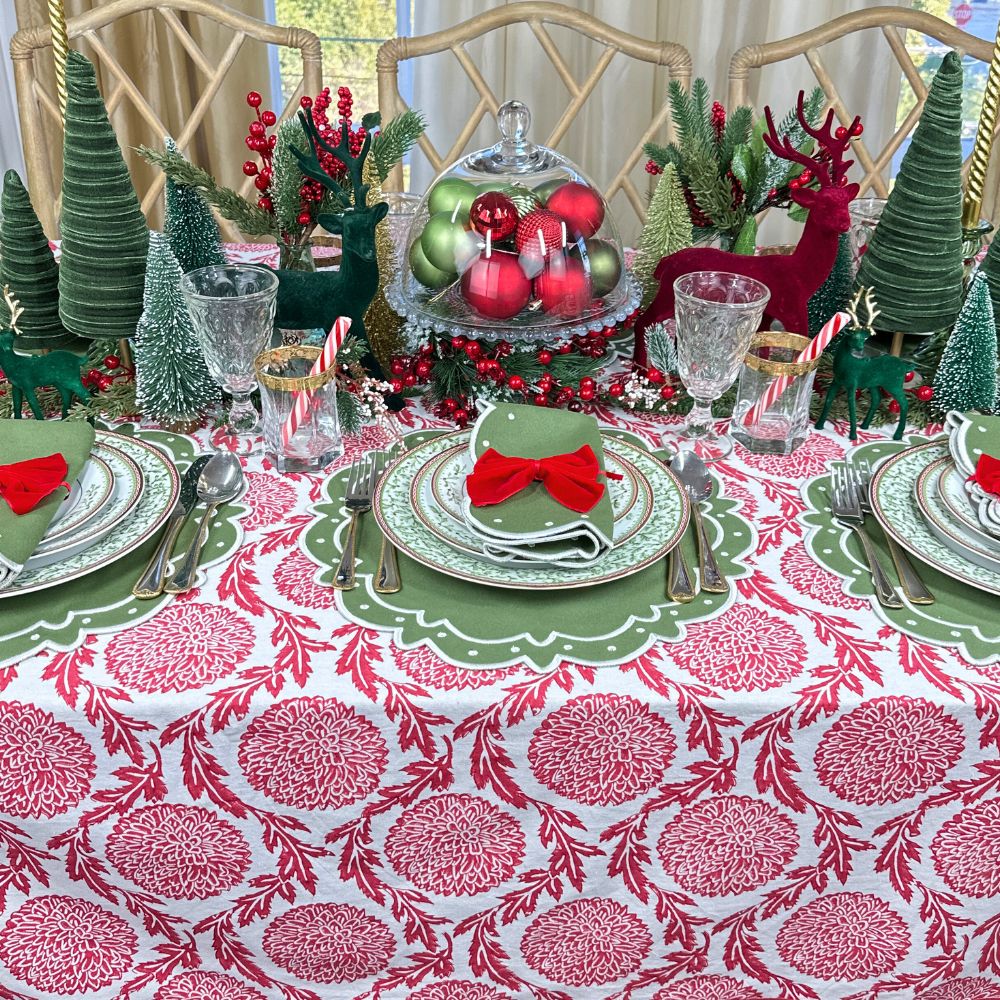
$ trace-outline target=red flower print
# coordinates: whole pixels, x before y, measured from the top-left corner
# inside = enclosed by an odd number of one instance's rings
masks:
[[[443,660],[429,646],[421,645],[413,649],[401,648],[392,643],[391,648],[397,666],[419,684],[441,690],[470,690],[490,686],[519,675],[523,672],[518,668],[513,668],[482,670],[462,669]]]
[[[717,975],[701,975],[678,981],[654,994],[653,1000],[764,1000],[764,996],[755,989],[727,976]]]
[[[241,502],[250,507],[250,513],[240,522],[245,530],[252,530],[280,523],[294,510],[297,502],[297,494],[294,485],[274,474],[254,472],[245,472],[248,488]]]
[[[776,943],[781,958],[800,973],[824,980],[853,981],[887,973],[906,957],[910,946],[910,936],[905,923],[888,904],[874,895],[852,892],[845,892],[822,896],[801,907],[787,919],[777,934]]]
[[[163,804],[136,809],[118,820],[108,837],[106,847],[107,858],[120,874],[150,892],[174,899],[204,899],[231,889],[242,881],[251,860],[250,850],[244,837],[235,827],[208,809],[174,804]]]
[[[1000,984],[990,982],[980,977],[956,979],[940,984],[918,994],[917,1000],[1000,1000]]]
[[[743,483],[732,480],[724,480],[721,492],[724,498],[737,501],[739,505],[737,509],[740,515],[744,518],[752,520],[756,515],[758,510],[758,498]]]
[[[794,857],[799,845],[799,838],[793,821],[767,802],[743,796],[723,795],[688,806],[669,822],[660,837],[657,850],[665,871],[686,891],[705,896],[736,895],[761,886],[780,875]]]
[[[295,549],[282,556],[281,560],[273,569],[273,581],[276,589],[281,596],[301,608],[318,609],[328,609],[335,606],[335,589],[317,584],[314,579],[317,567],[302,551]]]
[[[572,986],[598,986],[615,981],[636,971],[649,954],[653,941],[646,924],[620,902],[606,898],[576,899],[557,905],[535,918],[523,933],[521,948],[526,964],[534,971],[556,983]]]
[[[740,455],[742,460],[747,466],[765,474],[770,479],[794,481],[818,475],[826,470],[828,463],[843,459],[845,453],[844,446],[832,438],[821,434],[814,433],[809,435],[804,443],[791,454],[786,456],[763,454],[741,451]]]
[[[238,761],[250,785],[277,802],[303,809],[338,809],[366,797],[377,787],[388,760],[386,744],[378,729],[358,712],[337,700],[313,697],[287,700],[270,706],[251,723],[240,742]]]
[[[96,771],[95,757],[84,737],[74,729],[37,707],[12,701],[0,705],[0,811],[21,818],[51,817],[77,806],[88,794]]]
[[[676,742],[668,722],[638,699],[612,694],[588,694],[571,700],[548,715],[534,733],[528,749],[528,759],[536,780],[562,796],[587,805],[619,805],[647,792],[662,780],[676,753]]]
[[[190,971],[174,976],[161,986],[154,995],[153,1000],[265,1000],[264,995],[254,988],[228,975],[206,971]]]
[[[958,760],[964,748],[963,726],[940,706],[921,698],[889,696],[867,701],[838,719],[821,739],[814,759],[820,782],[842,799],[864,805],[895,803],[930,788],[941,781]]]
[[[862,608],[866,602],[843,594],[840,578],[814,562],[801,541],[795,541],[781,557],[780,570],[783,577],[799,594],[811,598],[824,607],[855,608]]]
[[[762,691],[779,687],[794,679],[801,673],[806,653],[806,646],[798,632],[783,619],[748,604],[736,604],[721,616],[711,621],[688,625],[686,640],[669,648],[676,662],[704,683],[730,691]]]
[[[188,601],[163,608],[154,618],[112,638],[106,650],[107,670],[122,685],[145,693],[178,692],[199,688],[229,676],[250,654],[254,645],[254,630],[245,618],[226,607]]]
[[[390,445],[392,438],[385,428],[377,424],[368,424],[362,427],[360,433],[345,436],[344,441],[345,452],[338,464],[343,467],[359,458],[364,458],[373,451],[386,449]]]
[[[449,982],[430,984],[410,994],[408,1000],[511,1000],[509,994],[501,992],[485,984],[471,981],[454,980]]]
[[[420,801],[405,811],[389,830],[385,845],[386,855],[396,873],[426,891],[448,896],[471,895],[491,889],[510,879],[524,858],[525,840],[519,822],[509,814],[483,798],[462,794],[441,794]]]
[[[317,903],[294,907],[271,922],[263,937],[263,950],[276,965],[300,979],[323,983],[355,982],[381,972],[391,961],[395,951],[394,936],[386,924],[357,907],[347,904]]]
[[[933,839],[931,849],[935,871],[955,891],[970,897],[981,898],[1000,895],[1000,800],[995,799],[972,806],[945,822]]]
[[[109,986],[131,968],[137,945],[136,934],[123,919],[110,911],[87,900],[54,895],[30,898],[13,912],[0,932],[0,957],[13,977],[46,994],[71,994],[89,992]]]

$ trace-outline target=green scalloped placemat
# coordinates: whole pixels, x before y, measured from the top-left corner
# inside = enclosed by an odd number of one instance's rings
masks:
[[[103,569],[70,582],[26,595],[0,599],[0,666],[20,660],[44,648],[67,650],[75,647],[90,633],[112,631],[149,619],[174,597],[166,594],[148,601],[139,601],[132,597],[131,590],[163,535],[160,530],[142,546]],[[211,525],[201,564],[202,570],[231,556],[242,542],[242,529],[238,522],[250,509],[237,501],[220,507]],[[197,442],[186,436],[151,430],[137,430],[132,424],[110,428],[121,434],[130,434],[157,445],[171,457],[182,475],[195,456]],[[198,522],[193,516],[187,522],[173,551],[182,552],[194,534]]]
[[[538,670],[550,670],[564,661],[593,666],[616,665],[634,658],[656,642],[682,639],[686,623],[713,618],[728,608],[737,597],[734,585],[728,594],[700,594],[691,604],[679,605],[666,600],[666,559],[625,579],[589,588],[560,591],[512,591],[470,583],[440,574],[399,554],[403,590],[393,595],[375,594],[372,581],[380,550],[381,534],[369,514],[362,520],[358,548],[358,588],[337,594],[337,605],[349,619],[363,626],[391,632],[395,643],[406,648],[428,645],[449,663],[475,669],[523,664]],[[305,554],[321,567],[314,578],[323,585],[331,585],[347,521],[342,499],[348,473],[346,468],[333,475],[324,486],[325,500],[313,506],[314,520],[300,539]],[[753,526],[736,512],[740,502],[715,495],[704,519],[714,538],[727,540],[716,548],[717,562],[732,582],[751,573],[743,559],[757,544]],[[407,436],[410,446],[445,432],[424,430]],[[693,567],[697,564],[690,530],[682,543]],[[648,447],[637,435],[612,431],[611,435]]]
[[[802,494],[808,508],[798,518],[806,528],[805,542],[807,550],[816,562],[842,579],[845,594],[868,601],[878,617],[893,628],[923,642],[955,648],[966,659],[979,665],[1000,661],[1000,598],[958,582],[913,557],[913,561],[924,582],[937,599],[933,605],[920,606],[907,604],[901,609],[886,609],[876,601],[869,573],[858,544],[851,531],[835,522],[829,511],[829,487],[831,475],[825,474],[803,485]],[[851,451],[851,460],[868,460],[872,463],[917,444],[927,444],[928,437],[915,435],[903,442],[881,441],[858,446]],[[894,583],[896,579],[888,547],[876,522],[869,533]],[[910,498],[915,519],[921,516],[914,500]]]

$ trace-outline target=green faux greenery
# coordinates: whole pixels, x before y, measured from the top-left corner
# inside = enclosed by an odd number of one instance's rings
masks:
[[[408,109],[381,128],[373,141],[371,149],[371,159],[377,170],[380,182],[384,182],[395,165],[402,161],[403,157],[412,149],[426,128],[426,122],[420,112]]]
[[[208,205],[198,190],[180,184],[168,177],[166,181],[164,230],[170,247],[183,273],[200,268],[226,264],[226,258],[222,248],[220,231]],[[165,142],[166,151],[177,154],[178,150],[172,138],[166,137]]]
[[[767,124],[763,118],[754,121],[752,109],[743,105],[729,111],[721,128],[714,127],[707,84],[699,77],[687,92],[677,80],[670,81],[668,94],[678,141],[666,146],[648,142],[645,152],[661,170],[673,163],[688,198],[697,242],[708,242],[720,236],[724,247],[732,247],[743,233],[741,247],[744,251],[756,233],[746,222],[767,207],[789,204],[788,184],[804,167],[775,156],[761,140]],[[795,148],[811,153],[814,143],[803,131],[793,108],[784,116],[778,128],[779,135],[787,135]],[[805,113],[810,125],[817,125],[826,98],[818,86],[805,100]]]
[[[70,51],[66,68],[67,105],[65,117],[62,196],[60,227],[62,239],[58,286],[60,318],[67,331],[93,339],[127,338],[133,335],[142,309],[143,287],[149,231],[97,84],[94,66],[80,52]]]

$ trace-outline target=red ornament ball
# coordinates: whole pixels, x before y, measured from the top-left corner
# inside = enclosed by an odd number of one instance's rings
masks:
[[[115,370],[120,366],[121,362],[120,358],[112,354],[110,354],[103,359],[103,363],[106,368],[110,370]]]
[[[263,98],[257,91],[252,91],[247,94],[246,103],[253,108],[258,108],[262,104]]]
[[[517,208],[511,198],[499,191],[489,191],[481,194],[473,200],[470,211],[470,222],[474,230],[484,236],[490,233],[494,242],[505,239],[515,232],[519,220]]]
[[[552,251],[561,248],[563,244],[562,223],[559,217],[552,212],[545,209],[538,209],[527,214],[517,224],[515,236],[515,244],[519,253],[525,253],[545,257]]]
[[[403,382],[406,387],[412,387],[416,385],[417,380],[415,375],[411,373],[404,375]]]
[[[484,251],[461,276],[461,290],[465,301],[476,311],[489,318],[506,319],[514,316],[527,305],[531,294],[531,282],[522,269],[515,254],[493,251],[489,257]]]
[[[475,341],[470,341],[465,344],[464,350],[467,356],[471,360],[475,360],[481,357],[482,351],[481,345]]]
[[[584,401],[591,401],[594,397],[595,391],[593,387],[585,387],[581,384],[579,395],[580,399]]]
[[[512,375],[508,381],[508,385],[511,390],[517,392],[524,390],[525,384],[524,379],[519,375]]]
[[[397,376],[403,376],[407,370],[406,363],[401,359],[397,358],[392,360],[390,370],[392,375]]]
[[[931,400],[934,394],[931,386],[923,385],[917,389],[915,394],[918,399],[923,402],[927,402]]]
[[[588,185],[577,182],[568,182],[555,190],[549,197],[546,203],[547,210],[565,220],[573,237],[589,238],[599,230],[603,222],[605,213],[604,202],[598,191]]]

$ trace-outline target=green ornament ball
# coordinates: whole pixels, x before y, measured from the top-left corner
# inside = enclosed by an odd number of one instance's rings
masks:
[[[544,206],[552,192],[563,185],[567,182],[567,178],[563,177],[561,178],[554,178],[535,187],[534,191],[540,200],[542,205]]]
[[[459,265],[474,254],[470,248],[475,242],[474,238],[461,221],[452,221],[451,213],[440,213],[431,216],[424,228],[419,241],[426,260],[434,267],[446,273],[457,273]]]
[[[512,184],[498,180],[477,184],[477,190],[479,194],[494,191],[509,194],[513,188]]]
[[[601,239],[592,238],[585,241],[590,267],[593,295],[600,296],[608,294],[616,287],[620,279],[622,271],[622,263],[618,250],[612,243]]]
[[[428,208],[431,214],[446,213],[450,218],[458,208],[457,218],[467,219],[472,202],[480,192],[471,182],[456,177],[447,177],[436,183],[429,194],[428,203]]]
[[[418,238],[411,246],[409,253],[409,262],[412,273],[419,283],[431,289],[440,289],[452,282],[458,276],[453,272],[447,272],[436,267],[428,261],[421,246],[421,242]]]

